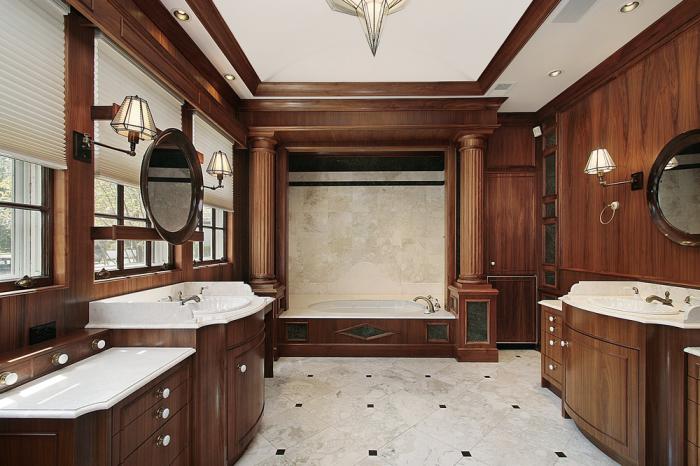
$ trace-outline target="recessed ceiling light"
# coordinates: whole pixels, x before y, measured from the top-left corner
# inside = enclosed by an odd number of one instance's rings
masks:
[[[639,7],[640,3],[639,1],[631,1],[633,2],[628,2],[624,4],[620,7],[620,12],[625,13],[631,12],[632,11]]]
[[[224,78],[230,81],[232,81],[236,79],[236,77],[232,74],[226,74],[225,73]]]
[[[555,69],[557,70],[550,71],[548,74],[548,76],[552,77],[556,77],[562,74],[564,72],[560,69]]]
[[[183,21],[188,21],[190,18],[189,14],[185,11],[180,9],[176,9],[172,11],[172,13],[178,20]]]

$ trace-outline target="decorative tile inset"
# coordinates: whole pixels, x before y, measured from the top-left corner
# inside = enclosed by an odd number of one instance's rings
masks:
[[[370,404],[372,403],[368,404],[367,403],[367,408],[374,408],[374,404]]]
[[[465,457],[470,457],[472,456],[470,452],[471,451],[461,451],[462,456]]]
[[[390,336],[394,334],[393,332],[389,332],[377,327],[367,324],[362,324],[357,326],[351,327],[337,331],[336,333],[348,336],[354,338],[367,341],[378,339]]]
[[[513,409],[520,409],[520,406],[518,405],[511,405]]]
[[[559,457],[562,458],[568,457],[567,456],[564,452],[558,451],[554,453]]]
[[[440,403],[439,408],[444,409],[446,408],[446,405],[442,404],[441,405]]]
[[[286,336],[286,341],[305,342],[308,340],[308,324],[305,322],[285,322]]]
[[[296,402],[295,407],[299,408],[303,406],[302,403],[297,403]]]
[[[277,449],[275,454],[278,456],[281,456],[285,454],[285,449]]]
[[[369,456],[377,456],[377,450],[369,450],[368,452]]]
[[[466,324],[467,328],[467,342],[483,342],[488,341],[488,302],[484,301],[469,301],[467,304],[467,320]]]
[[[430,342],[449,342],[449,325],[441,323],[426,323],[427,341]]]

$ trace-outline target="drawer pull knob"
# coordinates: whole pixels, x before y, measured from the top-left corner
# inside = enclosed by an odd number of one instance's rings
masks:
[[[15,384],[18,380],[18,374],[14,372],[3,372],[0,376],[0,386],[10,386]]]
[[[555,322],[555,317],[553,316],[549,316],[548,319],[551,322]]]
[[[158,419],[166,419],[170,416],[170,412],[169,408],[159,408],[155,413],[155,417]]]
[[[560,343],[561,347],[567,347],[569,346],[569,342],[565,341],[562,340]]]
[[[52,355],[51,362],[54,366],[59,366],[64,365],[68,362],[69,358],[68,354],[64,353],[54,353],[56,354]]]
[[[164,435],[159,435],[156,441],[157,446],[162,447],[167,447],[171,442],[171,436],[168,434]]]
[[[549,340],[549,344],[550,346],[554,346],[555,344],[554,340]]]
[[[244,364],[240,364],[238,367],[241,373],[245,373],[247,370],[247,366]]]
[[[91,346],[93,350],[101,350],[105,348],[106,346],[106,341],[103,339],[95,339],[91,342]]]
[[[159,389],[156,393],[157,398],[166,399],[170,396],[171,392],[169,388],[165,387],[166,388]]]
[[[552,364],[548,364],[550,365],[548,367],[550,371],[554,371],[556,368],[556,366]]]
[[[550,332],[554,332],[555,331],[555,327],[551,326],[550,325],[549,330]]]

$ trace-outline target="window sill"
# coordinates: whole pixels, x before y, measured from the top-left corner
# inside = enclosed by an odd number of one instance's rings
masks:
[[[193,266],[193,269],[197,270],[200,269],[213,268],[225,266],[229,266],[234,265],[230,262],[223,262],[218,261],[214,262],[205,262],[197,264],[196,262]]]
[[[3,298],[15,296],[29,295],[33,294],[54,291],[68,290],[66,289],[70,288],[66,285],[48,285],[44,286],[26,289],[20,289],[0,292],[0,298]]]
[[[180,269],[169,269],[167,270],[161,270],[145,272],[136,272],[133,274],[128,274],[111,277],[102,279],[98,279],[94,278],[94,284],[99,285],[105,283],[112,283],[125,280],[143,278],[147,277],[163,275],[167,275],[175,273],[180,273],[183,271]]]

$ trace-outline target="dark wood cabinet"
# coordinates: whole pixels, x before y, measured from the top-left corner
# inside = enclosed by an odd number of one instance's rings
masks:
[[[541,305],[540,322],[541,370],[541,386],[548,388],[560,397],[561,395],[565,369],[564,362],[562,340],[562,326],[564,322],[562,311],[552,307]]]
[[[488,281],[499,293],[497,299],[497,343],[517,343],[536,344],[538,340],[536,297],[537,292],[536,285],[536,278],[532,276],[519,277],[497,276],[489,276]]]

